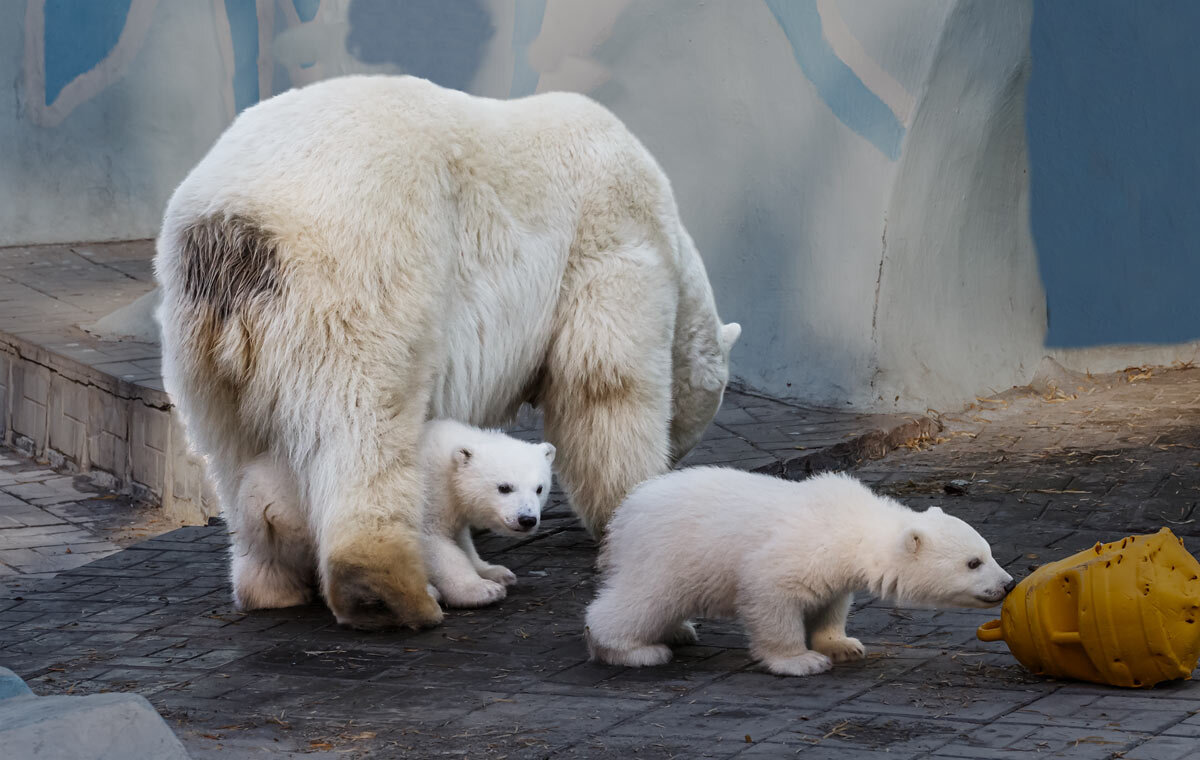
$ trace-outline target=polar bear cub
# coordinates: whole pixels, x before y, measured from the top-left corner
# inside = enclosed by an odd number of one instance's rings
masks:
[[[670,473],[643,483],[630,494],[614,514],[601,555],[602,587],[586,614],[586,634],[592,659],[628,666],[659,665],[672,659],[671,644],[695,643],[696,633],[688,617],[738,617],[749,631],[751,654],[775,674],[803,676],[827,671],[833,663],[863,658],[864,646],[844,631],[853,591],[865,589],[883,598],[915,606],[989,607],[1001,602],[1014,581],[993,559],[988,543],[968,524],[933,507],[918,513],[891,499],[879,496],[848,475],[826,474],[799,483],[725,468],[699,467]]]
[[[423,550],[431,587],[448,607],[479,607],[506,597],[506,586],[516,584],[516,576],[508,568],[483,561],[476,552],[470,529],[485,528],[505,535],[524,536],[536,532],[550,491],[555,447],[548,443],[530,444],[497,431],[481,429],[446,419],[426,423],[420,449],[425,482]]]

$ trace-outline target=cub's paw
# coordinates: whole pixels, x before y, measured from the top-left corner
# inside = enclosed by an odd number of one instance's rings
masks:
[[[443,589],[443,599],[447,606],[458,608],[471,608],[485,606],[499,601],[505,598],[507,591],[505,586],[494,581],[479,578],[476,583],[464,583]]]
[[[510,570],[504,566],[496,565],[491,565],[484,569],[477,572],[479,576],[487,580],[506,586],[516,585],[517,581],[517,576]]]
[[[698,643],[698,636],[694,624],[689,621],[683,621],[665,638],[665,643],[672,646],[689,646]]]
[[[785,657],[765,659],[764,664],[771,673],[788,676],[807,676],[829,671],[833,664],[830,658],[824,654],[813,651],[808,651],[801,654]]]
[[[845,637],[838,639],[832,639],[813,643],[813,649],[827,656],[835,663],[849,662],[863,659],[865,655],[865,649],[863,645],[857,638]]]
[[[441,602],[442,598],[441,592],[432,584],[427,584],[426,589],[427,593],[437,602]]]

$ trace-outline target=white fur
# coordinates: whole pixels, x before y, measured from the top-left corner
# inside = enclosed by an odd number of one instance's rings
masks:
[[[517,583],[516,575],[505,567],[484,562],[476,552],[470,530],[475,527],[513,536],[528,536],[536,532],[552,483],[551,467],[556,451],[550,443],[530,444],[499,432],[484,430],[449,420],[436,420],[427,424],[421,447],[421,461],[426,483],[423,544],[430,580],[443,602],[450,607],[479,607],[506,597],[506,586]]]
[[[1012,579],[993,559],[987,542],[968,524],[933,507],[919,513],[877,494],[847,475],[826,474],[799,483],[723,468],[690,468],[652,479],[631,492],[611,522],[601,560],[604,576],[601,590],[585,614],[591,656],[613,664],[636,666],[663,664],[672,658],[669,644],[696,640],[688,617],[739,617],[748,628],[752,654],[772,672],[784,675],[807,675],[827,670],[832,663],[863,657],[863,644],[844,633],[853,591],[866,589],[880,597],[911,605],[985,607],[1001,602]],[[967,565],[972,559],[981,562],[975,570]]]
[[[229,531],[234,538],[230,551],[234,601],[239,608],[284,607],[305,604],[312,599],[316,566],[315,555],[304,516],[296,507],[299,502],[294,485],[287,479],[285,470],[272,461],[270,455],[263,455],[245,468],[237,498],[241,508],[227,513]]]
[[[435,416],[489,426],[501,424],[528,400],[544,409],[547,438],[559,447],[559,473],[579,516],[598,535],[622,497],[638,482],[665,471],[696,443],[718,408],[728,377],[728,354],[740,328],[720,324],[701,258],[682,224],[667,178],[647,151],[612,113],[580,94],[551,93],[505,102],[475,97],[411,77],[345,77],[290,91],[245,110],[177,189],[166,209],[154,267],[162,284],[163,379],[209,472],[231,524],[248,508],[238,497],[243,468],[266,452],[280,469],[278,479],[295,483],[294,513],[307,526],[326,600],[343,623],[372,626],[379,601],[400,621],[434,623],[440,614],[425,590],[417,542],[422,484],[415,453],[422,422]],[[188,296],[187,229],[205,219],[248,218],[269,237],[278,259],[277,292],[260,291],[205,333],[214,309]],[[278,567],[269,544],[246,546],[255,536],[234,535],[235,552],[253,558],[235,569],[234,583],[261,607],[283,601],[252,562]]]

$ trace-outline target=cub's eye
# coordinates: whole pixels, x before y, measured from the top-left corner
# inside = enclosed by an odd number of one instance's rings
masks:
[[[980,559],[976,558],[971,560],[967,563],[967,567],[972,570],[979,568],[983,562]]]
[[[498,489],[499,493],[504,494],[510,494],[513,490],[513,486],[509,484],[499,484]]]
[[[540,495],[543,491],[543,486],[539,485],[536,490],[536,494]]]

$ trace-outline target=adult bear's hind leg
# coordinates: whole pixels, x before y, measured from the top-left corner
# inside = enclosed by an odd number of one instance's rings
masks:
[[[236,497],[236,507],[226,513],[231,537],[231,577],[235,604],[241,609],[277,608],[306,604],[312,599],[316,576],[316,562],[309,527],[291,472],[267,455],[262,455],[244,468]]]

